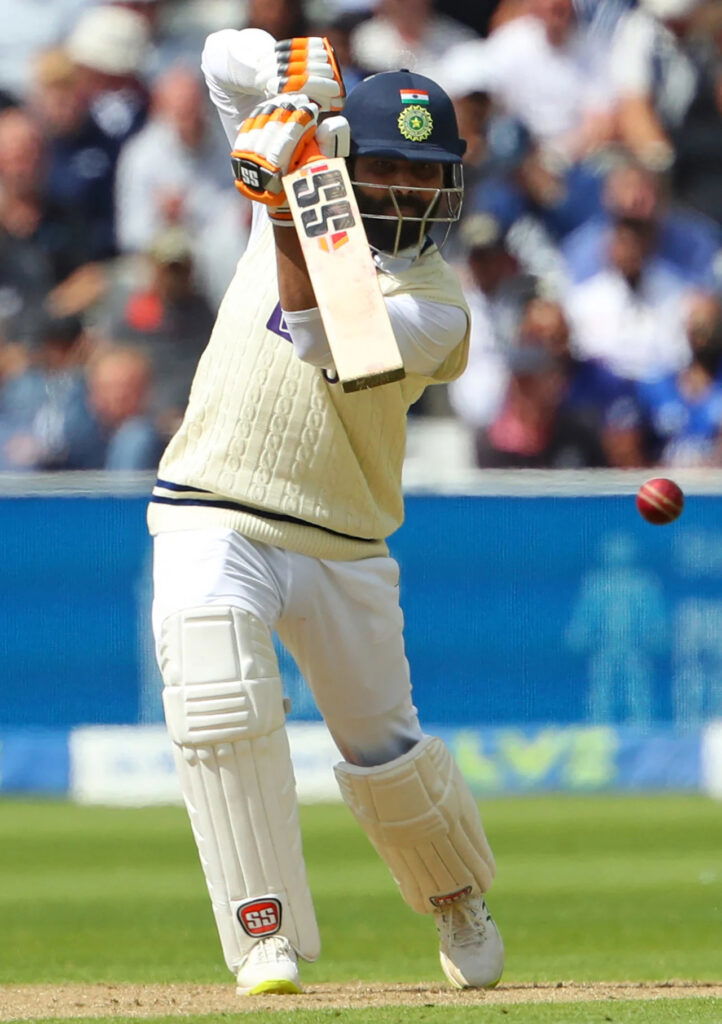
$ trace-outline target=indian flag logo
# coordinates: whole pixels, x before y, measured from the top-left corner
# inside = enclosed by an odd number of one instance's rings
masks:
[[[428,105],[429,101],[429,96],[428,92],[422,90],[400,89],[400,99],[403,104],[417,104]]]

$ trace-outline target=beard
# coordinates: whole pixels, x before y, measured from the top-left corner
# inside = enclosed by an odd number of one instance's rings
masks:
[[[409,211],[404,213],[401,223],[390,192],[384,191],[378,198],[370,196],[354,184],[354,189],[369,243],[374,248],[384,252],[395,253],[412,246],[419,246],[423,239],[425,232],[424,218],[436,208],[437,202],[429,211],[429,204],[415,196],[408,195],[399,200]],[[393,218],[388,220],[370,219],[368,214]],[[409,222],[406,217],[419,218]]]

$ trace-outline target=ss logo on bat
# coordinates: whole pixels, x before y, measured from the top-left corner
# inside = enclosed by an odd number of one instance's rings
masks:
[[[301,218],[305,233],[311,239],[332,231],[339,231],[355,226],[355,221],[350,204],[345,197],[347,195],[342,176],[338,171],[333,170],[322,172],[295,182],[293,188],[299,207],[304,208]]]

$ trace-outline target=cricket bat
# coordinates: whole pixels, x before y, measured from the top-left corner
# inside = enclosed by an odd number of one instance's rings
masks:
[[[303,165],[283,178],[285,194],[292,214],[340,382],[346,393],[374,387],[403,379],[405,372],[383,299],[365,231],[344,159],[336,157],[329,158],[318,153],[304,156]]]

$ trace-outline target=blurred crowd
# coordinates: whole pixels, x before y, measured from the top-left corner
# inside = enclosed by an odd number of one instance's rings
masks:
[[[713,0],[255,0],[0,0],[4,29],[0,43],[0,470],[152,469],[183,414],[195,366],[210,334],[216,309],[247,242],[251,210],[233,187],[227,143],[199,78],[200,54],[206,34],[223,27],[261,27],[279,38],[320,33],[333,40],[350,90],[366,74],[403,66],[431,76],[450,93],[466,140],[464,211],[445,248],[462,279],[472,312],[471,357],[465,374],[414,415],[453,414],[470,432],[476,464],[483,467],[722,466],[722,2]]]

